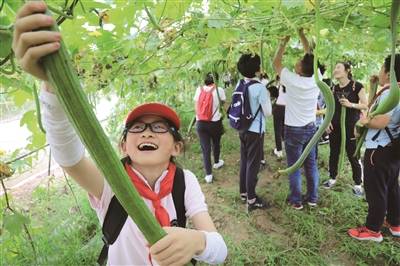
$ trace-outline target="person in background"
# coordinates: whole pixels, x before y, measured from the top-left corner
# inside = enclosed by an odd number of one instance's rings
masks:
[[[305,147],[309,142],[316,131],[315,122],[316,117],[315,112],[319,93],[319,89],[314,79],[314,71],[313,64],[314,56],[308,52],[295,64],[295,72],[292,72],[282,65],[282,60],[285,49],[290,37],[286,36],[280,43],[274,59],[273,64],[276,73],[280,76],[281,84],[286,87],[285,129],[285,148],[288,167],[292,166],[300,157]],[[307,184],[307,190],[304,200],[302,196],[302,181],[301,174],[299,169],[289,176],[289,181],[290,191],[288,201],[292,208],[299,210],[303,209],[303,200],[311,207],[317,206],[318,198],[318,194],[319,174],[316,161],[315,146],[314,146],[305,160],[304,167]]]
[[[205,180],[207,183],[211,183],[213,179],[211,163],[211,151],[213,151],[214,162],[213,167],[215,169],[219,169],[224,165],[224,161],[220,157],[221,138],[224,132],[222,121],[222,115],[220,111],[221,110],[226,100],[225,90],[216,86],[213,75],[209,73],[205,76],[204,85],[197,88],[194,96],[196,115],[196,127],[198,136],[199,136],[203,159],[204,168],[206,173]]]
[[[228,72],[228,71],[223,74],[224,89],[230,88],[229,87],[231,83],[232,78],[230,72]]]
[[[335,98],[335,110],[333,118],[327,130],[329,134],[329,144],[330,148],[329,161],[329,179],[323,183],[323,188],[328,189],[332,188],[335,184],[338,173],[338,167],[341,138],[341,126],[340,121],[342,106],[344,106],[346,111],[346,119],[345,123],[346,133],[346,153],[352,169],[352,176],[355,184],[352,190],[355,195],[360,197],[363,196],[362,182],[362,173],[361,162],[353,156],[356,149],[356,139],[354,135],[355,124],[359,120],[361,111],[367,109],[367,99],[364,87],[361,83],[353,79],[350,64],[345,62],[339,62],[336,66],[333,72],[333,76],[339,82],[333,87],[333,91]]]
[[[276,78],[276,87],[278,88],[279,92],[278,96],[275,103],[273,107],[273,112],[272,110],[273,116],[274,133],[275,141],[275,147],[273,152],[276,157],[278,158],[282,158],[283,156],[282,146],[282,142],[284,139],[284,123],[285,117],[286,95],[286,88],[285,86],[281,84],[279,75],[277,75]]]
[[[259,55],[243,54],[240,58],[237,64],[238,71],[244,78],[244,82],[248,83],[254,80],[256,82],[248,87],[248,96],[252,114],[257,114],[251,124],[247,131],[239,133],[240,145],[240,197],[243,202],[247,202],[247,208],[248,212],[258,209],[263,209],[267,208],[271,205],[256,194],[257,176],[260,170],[260,164],[262,152],[262,139],[265,132],[265,118],[271,114],[271,107],[269,94],[264,85],[262,85],[257,77],[258,72],[260,72],[260,65],[261,61]]]
[[[262,155],[260,163],[261,165],[261,170],[265,169],[266,167],[265,153],[264,149],[265,135],[265,133],[262,138]],[[260,72],[259,77],[259,81],[260,79],[261,84],[265,86],[266,89],[269,82],[269,78],[268,75],[264,72]]]
[[[390,111],[384,114],[377,115],[372,118],[362,115],[359,123],[368,129],[365,141],[366,150],[364,156],[364,183],[365,193],[368,204],[368,213],[366,219],[365,226],[349,229],[348,234],[353,238],[360,240],[366,240],[380,242],[384,239],[381,233],[382,225],[386,226],[394,237],[400,237],[400,188],[399,184],[400,166],[400,102],[396,107]],[[390,68],[391,54],[384,61],[379,73],[379,77],[373,76],[371,79],[371,83],[379,82],[379,85],[383,87],[376,96],[370,109],[371,111],[377,104],[381,103],[389,97],[390,77]],[[400,82],[400,54],[395,54],[395,61],[394,70],[397,82]]]

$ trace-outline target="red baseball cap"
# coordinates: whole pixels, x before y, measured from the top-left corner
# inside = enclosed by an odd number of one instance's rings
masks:
[[[130,111],[126,119],[125,124],[126,125],[130,122],[131,122],[145,115],[154,115],[159,116],[166,119],[167,120],[172,123],[173,127],[174,126],[178,131],[180,127],[180,120],[177,114],[173,109],[168,106],[164,104],[158,103],[147,103],[140,105]]]

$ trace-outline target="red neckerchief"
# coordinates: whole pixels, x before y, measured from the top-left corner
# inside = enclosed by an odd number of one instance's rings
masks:
[[[168,173],[161,182],[160,187],[160,192],[157,194],[140,178],[136,174],[128,163],[126,163],[125,168],[129,176],[134,185],[141,196],[152,201],[152,204],[155,210],[155,216],[161,226],[170,226],[170,220],[169,215],[167,211],[161,204],[161,199],[170,194],[172,190],[176,168],[175,164],[170,163],[168,167]]]

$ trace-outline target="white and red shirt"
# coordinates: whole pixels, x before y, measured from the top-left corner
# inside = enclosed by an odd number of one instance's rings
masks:
[[[148,243],[132,219],[128,216],[127,220],[114,244],[109,247],[109,249],[107,265],[152,265],[158,265],[154,258],[150,263],[149,256],[149,252]],[[204,195],[201,190],[199,183],[195,175],[190,170],[184,170],[184,176],[186,188],[184,197],[186,212],[186,217],[190,218],[199,213],[208,211]],[[114,195],[109,184],[104,179],[104,189],[100,200],[89,194],[89,200],[92,207],[96,212],[102,225],[110,202]],[[167,211],[171,221],[177,218],[177,216],[173,200],[172,193],[161,200],[161,204]],[[160,188],[160,184],[168,172],[166,169],[156,182],[154,191],[159,194]],[[154,209],[151,200],[143,198],[145,203],[154,215]],[[148,185],[147,180],[137,171],[133,169],[139,177]]]

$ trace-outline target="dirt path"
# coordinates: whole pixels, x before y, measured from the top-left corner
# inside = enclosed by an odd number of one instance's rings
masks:
[[[231,165],[238,165],[238,158],[236,154],[232,154],[224,158],[226,166],[215,172],[216,177],[216,181],[211,184],[202,183],[202,188],[205,193],[210,214],[214,221],[219,231],[226,235],[232,236],[233,240],[238,242],[251,239],[254,229],[258,230],[272,237],[282,245],[287,245],[290,240],[287,231],[276,222],[282,220],[282,213],[279,207],[273,205],[267,210],[255,210],[248,215],[246,204],[240,201],[238,189],[239,183],[239,176],[235,172],[228,168]],[[267,168],[259,173],[259,181],[257,187],[263,188],[268,187],[269,184],[275,180],[274,174]],[[265,197],[268,199],[268,195]]]

